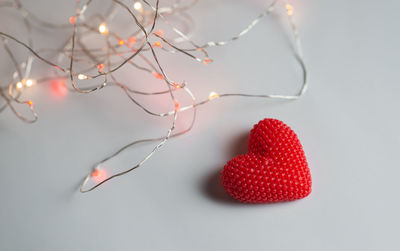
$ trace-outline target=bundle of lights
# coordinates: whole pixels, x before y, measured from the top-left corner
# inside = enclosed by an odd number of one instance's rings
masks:
[[[239,97],[294,100],[302,96],[305,92],[307,87],[306,78],[307,73],[302,54],[296,26],[292,18],[294,9],[289,3],[276,0],[269,2],[265,10],[236,36],[224,41],[212,41],[201,45],[192,40],[193,20],[185,13],[196,4],[198,0],[185,1],[177,0],[169,6],[160,7],[160,0],[154,0],[154,4],[146,0],[126,3],[121,0],[110,0],[111,5],[105,15],[97,13],[87,17],[86,12],[96,1],[90,0],[84,1],[76,0],[76,12],[63,24],[57,25],[46,21],[36,16],[22,5],[19,0],[0,2],[0,8],[11,8],[18,11],[23,19],[27,30],[27,43],[10,34],[0,31],[1,43],[16,69],[8,86],[0,87],[0,96],[5,102],[0,108],[0,112],[8,108],[20,119],[25,122],[34,123],[38,118],[33,101],[22,99],[24,91],[37,85],[56,80],[58,92],[66,92],[91,93],[110,86],[118,87],[131,101],[146,113],[153,116],[172,118],[171,124],[165,134],[159,137],[137,140],[122,147],[114,153],[95,164],[93,170],[83,181],[80,187],[82,193],[91,191],[110,180],[128,173],[141,166],[153,156],[170,138],[185,134],[193,127],[196,117],[196,108],[215,100],[231,97]],[[223,46],[245,35],[259,22],[276,9],[284,9],[288,18],[293,36],[295,60],[299,63],[302,70],[301,89],[296,95],[275,95],[271,94],[257,95],[242,93],[218,93],[212,90],[207,98],[199,101],[192,92],[187,83],[172,80],[157,56],[160,50],[171,54],[181,54],[206,65],[212,63],[207,51],[209,47]],[[46,58],[40,53],[46,50],[37,51],[33,45],[32,36],[33,31],[31,23],[35,23],[49,29],[72,29],[70,36],[62,48],[56,51],[57,55],[54,60]],[[143,142],[154,142],[153,149],[137,163],[127,170],[111,175],[106,174],[100,165],[117,156],[126,149]],[[122,82],[118,73],[124,65],[130,65],[133,71],[140,71],[150,74],[164,86],[164,91],[154,92],[144,92],[133,88],[131,84]],[[134,95],[158,96],[163,94],[169,95],[171,101],[165,112],[157,113],[137,100]],[[117,12],[125,12],[131,17],[132,25],[137,28],[128,36],[122,36],[110,28]],[[50,75],[39,79],[33,79],[31,71],[34,61],[41,61],[49,66]],[[179,131],[174,130],[180,113],[192,109],[193,115],[189,127]],[[12,42],[27,50],[29,54],[24,62],[18,62],[14,53],[7,44]],[[178,91],[187,93],[191,99],[191,105],[182,105],[175,95]],[[171,24],[167,19],[175,16],[180,17],[181,22],[190,29],[184,31]],[[93,35],[101,37],[105,43],[105,47],[99,48],[85,38]],[[30,117],[23,115],[17,108],[19,104],[26,105],[31,113]],[[83,85],[89,80],[97,81],[97,85],[91,86]],[[161,23],[168,27],[168,31],[156,28]],[[94,185],[87,186],[90,179]],[[170,39],[166,33],[174,35]]]

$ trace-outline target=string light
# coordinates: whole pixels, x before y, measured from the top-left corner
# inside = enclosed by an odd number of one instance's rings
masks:
[[[174,100],[174,104],[175,108],[174,107],[176,113],[177,112],[180,110],[180,103],[176,100]]]
[[[106,177],[107,175],[104,169],[100,169],[99,167],[96,167],[92,172],[90,175],[91,178],[95,180],[94,181],[98,183],[99,182],[103,181]]]
[[[136,43],[136,37],[132,37],[134,36],[128,38],[129,46],[131,46]]]
[[[163,79],[163,75],[157,72],[152,72],[153,76],[158,79]]]
[[[163,30],[157,30],[155,33],[157,36],[162,37],[164,33]]]
[[[162,48],[162,44],[161,43],[157,41],[157,43],[156,41],[153,45],[153,47],[157,47]]]
[[[93,172],[91,174],[92,177],[99,177],[101,175],[101,171],[100,170],[96,168],[97,169],[93,170]]]
[[[209,95],[209,100],[212,100],[219,97],[219,94],[215,92],[211,92]]]
[[[78,78],[79,80],[83,80],[88,79],[88,76],[83,74],[78,74]]]
[[[141,12],[143,11],[143,7],[141,2],[138,1],[134,3],[133,7],[136,11]]]
[[[97,66],[99,72],[103,72],[104,68],[104,64],[102,63]],[[79,76],[78,77],[79,79]]]
[[[287,12],[288,16],[292,16],[293,14],[294,9],[293,6],[288,3],[285,5]]]
[[[27,87],[31,87],[34,83],[35,82],[31,79],[27,79],[26,81],[25,79],[25,84]]]
[[[73,26],[76,22],[76,16],[72,16],[69,18],[69,21]]]
[[[16,88],[19,89],[20,89],[24,86],[23,85],[21,82],[17,82],[16,84]]]
[[[33,105],[33,101],[29,101],[31,100],[24,102],[29,105],[27,106],[30,106],[32,109]]]
[[[68,91],[68,90],[65,83],[65,79],[56,79],[52,81],[51,86],[52,92],[55,97],[63,97],[67,95]]]
[[[17,75],[21,80],[14,85],[18,92],[13,92],[13,83],[7,88],[0,87],[0,98],[6,100],[5,105],[0,106],[0,112],[9,107],[19,119],[29,123],[35,122],[37,117],[31,100],[24,102],[30,107],[32,117],[26,117],[17,111],[15,103],[24,103],[19,98],[23,91],[23,87],[54,80],[62,88],[64,93],[70,89],[74,92],[85,93],[95,92],[109,85],[118,87],[136,105],[149,115],[163,117],[171,117],[171,125],[163,136],[154,138],[137,140],[126,145],[111,155],[105,158],[96,165],[100,165],[117,156],[125,150],[142,142],[154,142],[155,146],[141,161],[129,169],[110,176],[106,175],[105,170],[97,168],[86,177],[80,188],[80,192],[88,192],[112,179],[130,172],[141,166],[171,138],[187,133],[193,127],[197,107],[208,103],[215,98],[241,97],[290,100],[299,98],[304,94],[307,88],[307,73],[301,51],[297,28],[292,19],[288,18],[294,39],[294,51],[295,57],[302,70],[302,85],[299,92],[293,95],[250,94],[242,93],[227,93],[219,94],[213,91],[203,100],[199,100],[184,82],[180,85],[168,76],[168,72],[158,58],[158,51],[153,48],[160,48],[171,55],[178,54],[184,55],[206,65],[213,62],[209,57],[207,49],[211,47],[222,46],[239,39],[246,34],[263,18],[271,13],[278,4],[278,0],[274,0],[267,8],[243,30],[233,37],[225,41],[213,41],[200,45],[191,39],[194,25],[191,17],[187,14],[187,10],[194,6],[198,0],[190,1],[177,0],[169,6],[159,7],[159,0],[155,0],[155,5],[143,0],[147,10],[144,13],[142,2],[136,1],[133,5],[134,12],[120,0],[113,0],[113,3],[132,18],[132,25],[128,27],[134,29],[126,40],[117,35],[117,31],[109,31],[107,24],[103,22],[97,27],[91,22],[102,15],[94,13],[92,17],[83,17],[84,12],[96,1],[88,1],[76,9],[76,15],[69,18],[69,26],[76,25],[76,21],[79,16],[79,28],[71,30],[69,41],[64,47],[57,51],[56,62],[47,59],[33,49],[30,43],[27,44],[8,34],[0,31],[0,36],[5,40],[15,41],[22,48],[29,50],[29,57],[16,68]],[[124,73],[119,74],[122,66],[153,75],[163,87],[167,84],[168,88],[157,92],[147,92],[134,88],[135,84],[120,80]],[[156,112],[150,107],[144,106],[136,99],[135,95],[144,95],[157,100],[161,94],[169,94],[174,105],[172,111],[169,103],[164,106],[167,111],[160,113]],[[42,27],[49,29],[62,29],[65,25],[54,24],[35,16],[19,5],[14,7],[26,20],[25,24],[28,30],[31,22],[36,22]],[[38,60],[54,68],[56,77],[44,77],[37,81],[29,78],[34,60]],[[180,131],[175,128],[180,112],[189,110],[193,111],[192,119],[189,127]],[[186,93],[191,99],[191,103],[187,105],[179,103],[175,96],[175,92]],[[95,86],[81,88],[74,77],[80,80],[91,79],[99,81]],[[100,48],[96,44],[85,38],[91,36],[97,36],[104,41],[105,46]],[[282,6],[290,18],[293,14],[293,7],[287,4]],[[168,22],[175,14],[182,22],[175,26]],[[108,15],[101,17],[111,24],[115,15],[110,10]],[[88,188],[84,187],[91,178],[95,179],[96,184]],[[162,21],[166,28],[162,30],[155,30]],[[70,80],[71,89],[66,87],[66,79]],[[190,27],[184,32],[176,27]],[[158,41],[151,44],[151,38],[158,37]],[[28,34],[28,41],[33,38]],[[126,42],[130,49],[124,47]],[[186,45],[179,45],[184,41]],[[63,64],[64,60],[70,64]]]
[[[208,58],[205,58],[203,61],[204,64],[207,65],[208,65],[208,64],[213,62],[213,60]]]
[[[107,35],[109,32],[107,25],[104,21],[103,23],[100,24],[98,28],[98,31],[103,35]]]

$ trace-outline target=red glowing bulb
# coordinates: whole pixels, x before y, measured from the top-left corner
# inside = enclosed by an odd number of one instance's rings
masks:
[[[103,65],[102,63],[97,66],[99,72],[102,72],[104,68],[104,63]]]
[[[29,100],[29,101],[24,102],[27,104],[32,108],[33,106],[33,102]]]
[[[204,64],[206,65],[213,62],[213,60],[208,58],[205,58],[203,61]]]
[[[181,86],[179,84],[175,83],[173,83],[173,87],[177,89],[181,88]]]
[[[136,38],[134,37],[130,37],[128,38],[129,46],[131,46],[136,43]]]
[[[76,16],[72,16],[69,18],[69,22],[74,25],[76,22]]]
[[[158,79],[163,79],[163,75],[157,72],[152,72],[153,76]]]
[[[99,169],[95,169],[91,174],[92,177],[97,177],[101,175],[101,171]]]
[[[163,30],[158,30],[154,33],[157,35],[161,37],[163,36]]]
[[[161,43],[157,41],[157,43],[156,41],[153,45],[153,47],[157,47],[162,48],[162,44]]]
[[[92,173],[90,175],[96,182],[100,182],[104,180],[105,179],[107,175],[105,170],[100,169],[96,168],[97,169],[94,169]]]
[[[120,39],[118,42],[120,46],[121,44],[121,46],[124,45],[124,40]]]
[[[51,84],[51,90],[54,96],[61,97],[65,96],[68,92],[68,90],[66,86],[65,81],[64,79],[56,79],[58,80],[54,80]]]
[[[176,100],[174,100],[175,108],[175,112],[178,112],[180,109],[180,103]]]

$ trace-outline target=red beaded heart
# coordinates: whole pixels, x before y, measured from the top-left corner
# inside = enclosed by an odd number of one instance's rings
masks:
[[[274,119],[264,119],[254,126],[250,133],[248,144],[248,154],[235,157],[224,166],[221,177],[223,187],[231,196],[240,201],[251,203],[262,203],[288,201],[296,200],[308,196],[311,192],[311,175],[302,146],[297,136],[292,129],[281,121]]]

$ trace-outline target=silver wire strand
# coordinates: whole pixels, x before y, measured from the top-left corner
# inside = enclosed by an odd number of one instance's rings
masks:
[[[207,104],[214,100],[232,97],[295,100],[303,96],[308,88],[307,71],[297,27],[293,19],[293,7],[287,2],[280,4],[278,0],[272,0],[262,12],[235,36],[223,41],[210,41],[201,45],[192,40],[195,23],[187,12],[196,5],[199,0],[176,0],[168,6],[160,6],[160,0],[154,0],[154,5],[146,0],[138,1],[137,8],[130,7],[122,0],[110,0],[110,6],[105,14],[95,13],[86,17],[87,11],[96,1],[77,1],[75,12],[69,19],[70,23],[55,24],[35,15],[23,6],[19,0],[0,1],[0,8],[12,8],[19,13],[25,26],[27,43],[16,37],[0,30],[0,37],[4,48],[15,69],[12,82],[0,88],[0,96],[5,102],[0,108],[1,113],[8,107],[21,120],[28,123],[34,123],[38,118],[32,101],[23,99],[24,91],[32,85],[32,66],[37,60],[52,67],[52,75],[35,80],[35,84],[45,84],[54,79],[61,79],[71,86],[66,85],[68,91],[86,94],[98,91],[107,87],[118,87],[132,103],[148,115],[160,117],[171,117],[171,124],[163,136],[132,141],[95,164],[93,172],[86,176],[80,186],[80,192],[85,193],[92,191],[107,182],[130,172],[141,166],[146,162],[172,138],[187,134],[193,127],[196,120],[197,107]],[[213,93],[206,99],[198,101],[190,89],[186,81],[175,81],[170,78],[166,69],[158,57],[158,50],[171,54],[180,54],[198,62],[207,64],[212,62],[207,51],[211,47],[221,47],[237,40],[249,33],[261,20],[279,8],[286,8],[290,31],[293,37],[293,49],[294,57],[301,69],[301,78],[300,89],[293,94],[285,94]],[[137,163],[127,170],[116,173],[87,188],[85,188],[92,175],[99,167],[128,149],[145,142],[155,142],[154,148]],[[59,49],[45,48],[37,51],[33,46],[32,34],[36,25],[50,30],[61,29],[71,34]],[[133,83],[120,80],[119,70],[128,66],[132,70],[151,74],[159,80],[163,89],[150,92],[137,89]],[[133,30],[128,37],[123,38],[116,32],[108,29],[107,25],[120,13],[128,14],[132,21]],[[160,113],[142,104],[135,95],[154,97],[168,94],[173,108]],[[188,127],[179,131],[174,131],[180,112],[192,110],[191,122]],[[29,52],[26,59],[20,64],[8,45],[12,41]],[[191,104],[182,107],[175,96],[175,92],[183,92],[191,98]],[[96,35],[105,42],[105,46],[101,47],[91,44],[89,37]],[[27,117],[18,110],[16,104],[27,105],[32,117]],[[169,37],[155,28],[162,24],[166,26],[175,37]],[[187,30],[182,30],[168,20],[173,17],[177,18],[181,21],[179,27],[187,27]],[[55,61],[47,58],[42,53],[54,53]],[[97,84],[84,84],[87,80],[98,80]]]

